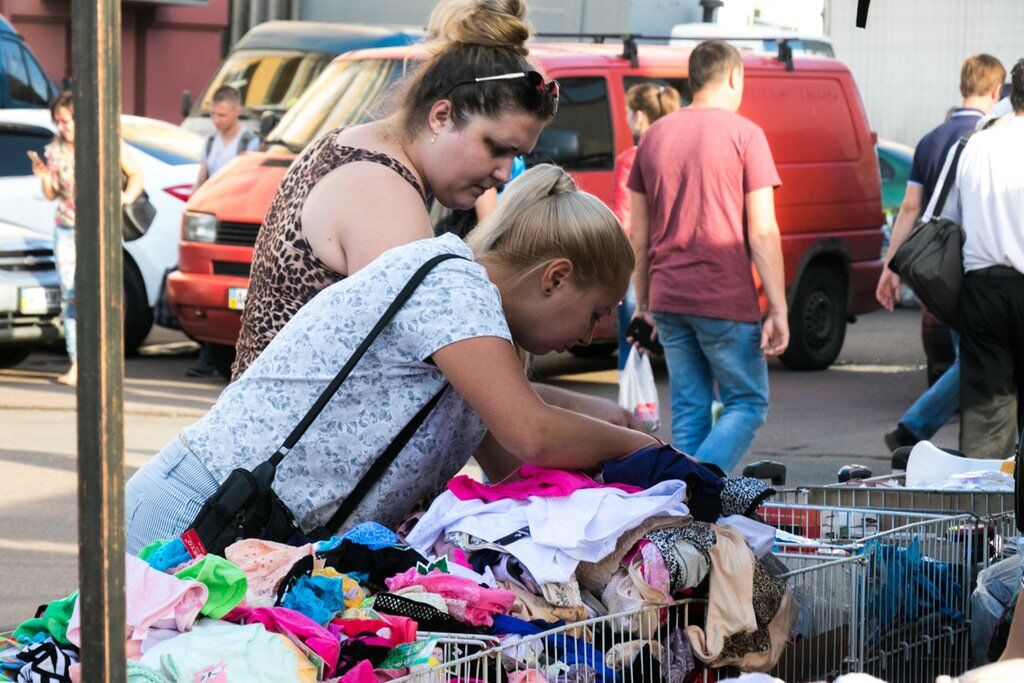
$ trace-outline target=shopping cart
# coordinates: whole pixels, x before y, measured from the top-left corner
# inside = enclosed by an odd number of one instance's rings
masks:
[[[933,680],[939,674],[957,674],[967,669],[969,638],[969,601],[978,551],[977,517],[970,514],[944,514],[914,511],[828,506],[772,502],[761,507],[760,515],[783,532],[793,534],[792,541],[781,543],[783,561],[795,555],[815,558],[847,553],[863,559],[866,563],[851,593],[861,618],[841,626],[860,634],[814,632],[805,646],[805,653],[828,652],[838,643],[862,643],[860,657],[848,657],[858,671],[868,673],[891,683],[910,683]],[[779,676],[787,681],[824,679],[820,672],[806,666],[806,653],[800,666]],[[813,587],[814,608],[831,597],[850,592],[827,584]]]
[[[1012,540],[1017,534],[1014,518],[1014,496],[1013,492],[968,491],[904,488],[905,473],[897,473],[829,485],[807,486],[779,490],[773,499],[776,503],[813,505],[840,508],[929,512],[940,514],[966,514],[974,517],[969,525],[960,532],[976,535],[977,569],[984,569],[1014,547]]]
[[[434,652],[440,663],[397,680],[407,681],[508,681],[518,683],[555,680],[561,675],[571,674],[570,666],[583,663],[602,673],[601,680],[625,683],[683,679],[692,665],[699,672],[697,680],[712,681],[709,668],[680,654],[688,648],[683,642],[687,625],[703,625],[707,602],[699,599],[683,599],[666,606],[650,606],[573,623],[530,636],[508,640],[495,647],[468,653],[459,638],[441,634],[420,634],[428,638],[441,638]],[[788,583],[798,604],[803,606],[796,628],[804,635],[788,645],[774,673],[785,681],[822,680],[863,668],[863,605],[861,588],[866,580],[867,558],[850,553],[840,558],[796,553],[779,555],[788,570],[778,576]],[[717,678],[738,673],[733,667],[724,667],[716,672]]]

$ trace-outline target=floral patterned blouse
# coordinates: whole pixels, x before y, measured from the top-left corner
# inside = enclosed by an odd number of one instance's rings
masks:
[[[73,144],[67,143],[58,138],[45,147],[45,156],[47,164],[51,172],[52,184],[58,195],[56,220],[59,227],[73,228],[75,224],[74,148]]]

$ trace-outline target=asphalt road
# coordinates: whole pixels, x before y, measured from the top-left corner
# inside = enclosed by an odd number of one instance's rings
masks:
[[[66,360],[56,352],[37,352],[16,368],[0,371],[0,420],[4,437],[0,445],[3,488],[0,511],[0,633],[30,616],[39,604],[67,594],[77,587],[76,444],[75,396],[73,390],[54,383],[54,378],[66,368]],[[789,469],[788,485],[833,482],[838,466],[857,461],[880,473],[888,471],[888,458],[881,438],[925,386],[924,359],[919,337],[919,313],[899,310],[895,314],[873,313],[851,326],[839,362],[826,372],[794,373],[774,363],[769,368],[772,395],[769,416],[743,463],[768,458],[785,463]],[[186,425],[202,415],[224,386],[219,380],[186,378],[184,371],[194,360],[196,347],[178,334],[157,330],[140,356],[127,361],[125,391],[126,459],[130,474]],[[586,361],[566,355],[538,359],[536,369],[538,379],[581,391],[614,398],[617,394],[615,361]],[[656,366],[664,425],[669,425],[667,376],[663,367]],[[958,429],[955,420],[940,431],[935,440],[941,445],[956,446]]]

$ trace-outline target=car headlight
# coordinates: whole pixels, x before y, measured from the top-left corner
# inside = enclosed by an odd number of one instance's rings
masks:
[[[211,243],[216,242],[217,234],[217,220],[215,216],[211,214],[186,211],[183,216],[182,223],[182,237],[183,241]]]

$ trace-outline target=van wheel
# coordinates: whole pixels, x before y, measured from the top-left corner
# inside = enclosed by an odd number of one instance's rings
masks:
[[[230,380],[232,372],[232,367],[236,355],[235,348],[231,346],[210,343],[209,346],[213,364],[219,375],[226,380]]]
[[[845,339],[847,316],[846,310],[847,290],[846,279],[833,268],[822,264],[812,264],[805,271],[801,279],[789,313],[790,341],[786,352],[779,358],[786,367],[795,370],[820,370],[829,367],[839,355]]]
[[[31,347],[14,346],[10,347],[0,347],[0,369],[12,367],[17,365],[27,358],[31,352]]]
[[[144,282],[136,265],[126,254],[124,262],[124,348],[126,357],[136,354],[148,336],[153,324],[153,311],[149,304]]]

